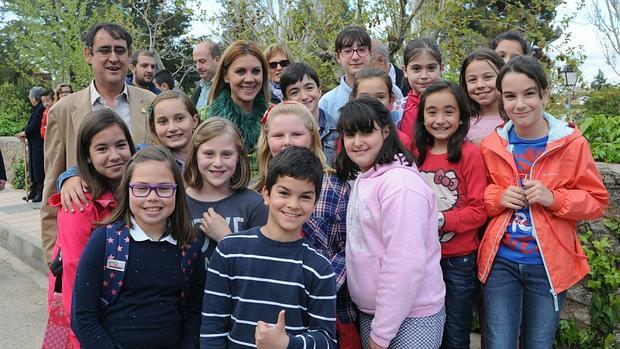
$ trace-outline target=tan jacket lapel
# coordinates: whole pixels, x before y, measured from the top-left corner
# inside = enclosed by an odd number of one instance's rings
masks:
[[[74,108],[70,113],[74,131],[76,135],[82,121],[85,116],[92,111],[92,106],[90,100],[90,88],[86,88],[76,93],[83,94],[77,98]]]
[[[128,95],[131,119],[131,130],[133,139],[136,144],[149,142],[149,133],[147,113],[150,101],[145,101],[141,92],[132,86],[128,86]]]

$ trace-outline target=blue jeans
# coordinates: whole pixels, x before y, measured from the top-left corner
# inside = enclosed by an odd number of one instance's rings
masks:
[[[470,337],[474,306],[479,296],[480,289],[477,277],[476,256],[475,252],[464,256],[450,257],[441,259],[441,265],[443,274],[443,278],[446,285],[446,295],[445,299],[446,319],[442,342],[442,348],[469,348],[470,342]]]
[[[489,349],[502,348],[516,348],[520,337],[521,347],[529,349],[547,349],[552,347],[559,318],[566,292],[558,294],[559,311],[555,310],[551,288],[543,265],[534,265],[520,264],[496,257],[494,261],[486,283],[483,287],[483,296],[485,317],[485,348]]]

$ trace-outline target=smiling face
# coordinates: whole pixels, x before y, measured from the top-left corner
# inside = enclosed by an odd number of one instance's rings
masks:
[[[304,122],[304,119],[298,115],[294,114],[281,114],[270,117],[269,124],[267,138],[268,145],[271,155],[275,157],[280,152],[287,147],[292,146],[297,146],[311,149],[312,143],[312,134]]]
[[[158,139],[163,145],[172,150],[177,152],[182,151],[187,151],[191,140],[193,130],[198,126],[198,116],[192,116],[188,111],[181,99],[175,98],[162,100],[156,104],[153,111],[154,115],[154,120],[155,132]]]
[[[467,87],[467,92],[470,98],[479,104],[482,108],[495,106],[496,111],[499,95],[495,85],[497,74],[498,73],[494,66],[489,62],[485,60],[473,60],[467,67],[465,71],[465,79]]]
[[[276,182],[269,191],[265,188],[262,193],[265,205],[269,208],[268,221],[264,228],[264,233],[270,237],[280,241],[293,241],[299,239],[302,226],[315,208],[316,198],[315,188],[314,184],[307,180],[302,180],[286,176],[281,176]]]
[[[518,41],[512,40],[501,40],[497,45],[495,49],[495,53],[496,51],[505,62],[507,62],[512,58],[516,56],[523,55],[524,53],[521,45]]]
[[[225,133],[221,135],[210,139],[201,144],[196,151],[198,169],[202,177],[205,191],[216,191],[220,193],[227,193],[232,191],[230,187],[230,180],[234,174],[239,160],[239,153],[234,139],[232,135]]]
[[[442,67],[435,57],[430,53],[426,51],[423,51],[411,59],[405,67],[404,66],[403,72],[413,90],[418,94],[420,94],[432,83],[438,80],[441,74]]]
[[[176,191],[170,198],[160,198],[153,189],[146,197],[135,197],[131,189],[129,191],[129,205],[132,215],[138,224],[145,232],[155,234],[162,234],[167,228],[167,221],[174,211],[175,207]],[[165,184],[172,185],[176,184],[173,174],[167,162],[150,160],[135,165],[129,184],[136,185],[143,184],[151,186]]]
[[[318,117],[319,110],[318,109],[318,103],[322,93],[321,89],[312,78],[305,74],[302,80],[290,85],[286,89],[287,101],[296,101],[306,106],[313,116]]]
[[[447,90],[440,90],[427,96],[424,109],[424,126],[429,133],[434,139],[434,144],[433,149],[439,152],[443,152],[447,151],[447,145],[450,138],[457,130],[460,124],[460,115],[458,103],[454,95]]]
[[[263,72],[260,60],[251,54],[246,54],[235,59],[227,69],[224,75],[224,81],[229,85],[233,101],[243,109],[247,111],[251,111],[253,102],[255,98],[261,89],[263,81]]]
[[[373,131],[369,133],[365,133],[361,131],[354,133],[345,133],[343,137],[344,147],[349,158],[359,167],[362,172],[366,172],[374,166],[376,161],[383,146],[383,142],[390,132],[387,128],[381,130],[377,124],[375,123]]]
[[[72,93],[72,90],[70,86],[62,86],[59,91],[58,94],[58,99],[60,99]]]
[[[89,159],[93,167],[97,173],[111,181],[118,181],[122,177],[124,166],[131,156],[131,149],[123,131],[120,126],[114,124],[109,127],[99,132],[92,139],[89,148]]]
[[[84,48],[84,55],[87,62],[92,68],[96,86],[105,86],[109,88],[119,90],[122,88],[128,68],[131,53],[127,49],[127,44],[125,40],[121,39],[115,39],[104,29],[99,29],[94,37],[93,44],[93,51],[89,48]],[[124,48],[125,53],[119,56],[116,52],[120,48]],[[111,49],[110,55],[105,55],[100,52]]]
[[[386,108],[390,108],[393,101],[393,97],[389,92],[388,87],[383,79],[376,77],[372,77],[358,82],[357,94],[354,98],[359,98],[365,96],[373,97],[379,100]]]
[[[54,99],[53,96],[50,96],[44,95],[41,97],[41,101],[43,105],[46,109],[50,108],[53,104],[54,103]]]
[[[504,76],[501,83],[502,89],[502,97],[504,109],[510,120],[514,122],[515,131],[518,136],[529,139],[534,139],[542,137],[548,133],[548,125],[543,116],[544,109],[548,96],[547,90],[540,92],[538,86],[534,80],[522,73],[510,72]]]

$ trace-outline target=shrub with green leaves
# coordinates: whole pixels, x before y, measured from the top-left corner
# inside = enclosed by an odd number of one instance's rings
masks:
[[[581,131],[590,144],[595,160],[610,163],[620,163],[620,115],[610,116],[601,114],[588,117],[583,120],[579,126]]]
[[[27,91],[24,93],[23,88],[18,87],[8,82],[0,83],[0,136],[12,136],[22,130],[26,123],[30,112],[30,108],[26,99]]]
[[[25,187],[25,164],[23,159],[20,159],[16,162],[15,162],[12,168],[14,175],[13,179],[11,180],[11,184],[14,189],[24,189]]]
[[[609,86],[593,91],[585,102],[583,108],[586,116],[592,116],[601,114],[610,115],[617,115],[620,110],[620,84],[615,86]]]
[[[587,257],[590,267],[589,278],[586,285],[588,289],[592,294],[591,319],[590,326],[583,328],[578,328],[574,319],[566,319],[560,321],[554,345],[555,348],[591,348],[612,349],[616,348],[616,339],[614,333],[620,324],[620,271],[617,267],[620,263],[620,256],[613,252],[620,236],[620,218],[609,218],[602,221],[610,234],[594,239],[592,230],[587,231],[579,237]]]

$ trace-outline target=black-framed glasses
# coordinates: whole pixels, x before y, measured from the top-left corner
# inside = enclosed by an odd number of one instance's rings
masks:
[[[102,46],[96,49],[92,47],[86,47],[93,52],[94,52],[106,57],[110,55],[113,51],[117,57],[121,57],[125,56],[128,52],[127,48],[123,46]]]
[[[286,59],[285,60],[270,62],[268,64],[271,69],[276,69],[279,64],[282,68],[288,67],[291,63],[290,60]]]
[[[152,185],[144,183],[130,183],[129,187],[132,193],[135,197],[142,198],[146,197],[154,190],[157,196],[161,198],[168,198],[172,197],[175,193],[178,184],[162,184]]]
[[[357,56],[363,57],[367,56],[370,52],[370,48],[367,46],[361,46],[356,49],[350,48],[351,47],[344,48],[340,50],[340,54],[346,57],[352,57],[355,52],[359,55]]]

